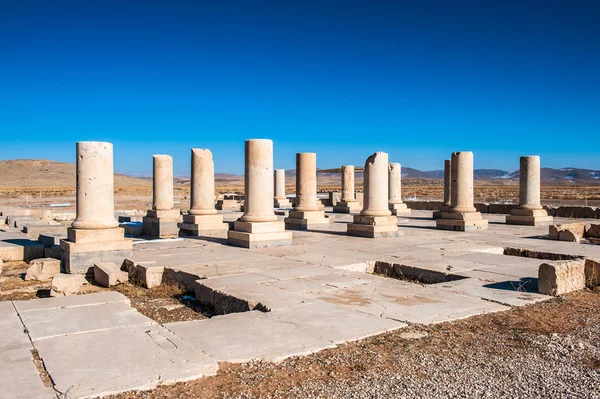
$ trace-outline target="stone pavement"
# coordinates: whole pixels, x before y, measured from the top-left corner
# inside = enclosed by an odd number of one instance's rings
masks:
[[[346,236],[345,231],[353,216],[345,214],[330,214],[332,224],[313,231],[295,231],[293,246],[250,250],[224,245],[225,237],[211,240],[191,239],[139,241],[134,244],[132,263],[163,274],[163,281],[174,280],[184,284],[199,300],[212,305],[219,315],[205,320],[159,324],[137,312],[123,295],[113,292],[70,297],[0,303],[0,330],[3,334],[0,382],[4,388],[0,397],[54,397],[52,389],[43,386],[29,351],[37,349],[57,391],[77,390],[77,398],[94,397],[132,389],[149,389],[157,384],[188,380],[216,373],[218,362],[241,362],[256,359],[279,361],[290,356],[303,355],[415,323],[426,324],[443,322],[528,304],[549,298],[537,293],[537,269],[543,260],[504,255],[505,248],[526,249],[537,252],[600,258],[598,246],[546,240],[547,227],[505,226],[502,216],[489,214],[490,230],[473,233],[436,230],[430,212],[414,212],[408,224],[400,225],[403,237],[372,239]],[[236,215],[226,215],[226,220],[234,220]]]

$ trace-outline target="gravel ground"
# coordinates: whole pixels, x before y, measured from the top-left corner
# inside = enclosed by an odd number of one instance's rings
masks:
[[[158,388],[145,392],[131,392],[110,397],[114,399],[174,398],[600,398],[600,293],[583,291],[545,302],[500,313],[477,316],[464,320],[427,327],[415,326],[326,350],[306,357],[289,359],[279,364],[252,362],[239,365],[223,364],[217,376]]]

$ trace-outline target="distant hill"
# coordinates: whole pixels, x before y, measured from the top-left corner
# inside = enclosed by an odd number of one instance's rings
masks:
[[[0,162],[0,187],[75,187],[75,164],[42,160],[8,160]],[[569,167],[560,169],[542,168],[541,173],[542,184],[549,185],[569,184],[588,185],[600,185],[600,170],[581,169]],[[473,178],[481,184],[502,185],[518,184],[519,178],[519,170],[510,172],[496,169],[475,169]],[[413,185],[426,184],[438,184],[443,178],[443,170],[422,171],[408,167],[402,167],[402,177],[409,183]],[[331,169],[321,169],[317,172],[320,186],[339,186],[341,182],[341,169],[336,167]],[[144,186],[152,186],[151,177],[134,177],[122,174],[115,174],[115,187]],[[215,173],[215,181],[217,185],[226,186],[240,186],[244,184],[243,176],[234,174]],[[286,184],[291,185],[295,184],[296,169],[286,170]],[[355,166],[356,185],[362,185],[363,177],[363,166]],[[189,184],[190,177],[175,177],[176,184]]]
[[[16,160],[10,160],[0,161],[0,187],[71,187],[75,188],[76,182],[76,166],[72,163],[58,162],[46,160],[37,160],[20,159]],[[120,174],[115,174],[115,186],[119,187],[142,186],[151,186],[152,182],[150,178],[138,178]]]

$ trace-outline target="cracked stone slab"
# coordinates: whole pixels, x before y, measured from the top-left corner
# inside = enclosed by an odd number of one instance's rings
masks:
[[[75,307],[105,304],[115,302],[121,302],[129,304],[130,302],[128,298],[119,292],[111,291],[105,292],[65,297],[57,297],[38,299],[23,301],[13,301],[15,307],[19,313],[38,310],[46,310],[71,307]]]
[[[15,399],[45,399],[56,398],[53,389],[44,386],[33,360],[31,351],[33,348],[22,324],[11,302],[1,302],[0,307],[0,349],[0,398]]]
[[[139,313],[126,302],[109,302],[92,306],[80,306],[26,311],[20,314],[24,324],[28,330],[33,341],[37,344],[38,341],[62,335],[81,334],[88,332],[106,330],[121,327],[139,325],[148,326],[156,322]]]
[[[57,336],[36,342],[36,346],[58,391],[63,393],[73,386],[76,391],[79,399],[104,396],[130,390],[149,390],[160,384],[167,384],[195,379],[216,374],[218,367],[217,362],[202,351],[184,341],[159,325],[146,326],[137,324],[136,326],[116,328],[82,334]]]
[[[333,343],[312,333],[300,329],[294,324],[279,320],[271,314],[256,311],[214,317],[208,320],[171,323],[165,324],[166,328],[185,341],[191,343],[195,346],[220,362],[233,362],[238,363],[245,362],[255,359],[278,362],[292,356],[306,355],[325,349],[335,347]]]
[[[336,344],[358,340],[382,333],[405,327],[408,324],[372,315],[353,310],[346,307],[324,302],[318,302],[302,306],[272,312],[273,317],[287,322],[294,325],[301,329],[323,338]]]

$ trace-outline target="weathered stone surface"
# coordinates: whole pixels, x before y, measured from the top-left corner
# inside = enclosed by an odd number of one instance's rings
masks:
[[[51,289],[50,296],[54,297],[59,296],[69,296],[78,293],[80,289],[83,285],[88,283],[86,279],[82,275],[76,274],[56,274],[52,279],[52,285]]]
[[[600,224],[590,224],[590,226],[585,233],[586,237],[591,238],[600,238]]]
[[[113,263],[109,262],[100,262],[94,264],[94,278],[96,282],[102,286],[106,287],[110,287],[119,284],[124,283],[128,281],[128,273],[125,271],[121,271],[119,266]]]
[[[61,264],[60,260],[52,258],[42,258],[31,261],[30,266],[27,270],[25,280],[36,280],[41,281],[46,280],[51,278],[55,275],[60,273],[60,268]]]
[[[586,222],[578,222],[574,223],[566,223],[558,225],[549,225],[549,238],[551,239],[563,241],[578,242],[584,237]]]
[[[585,283],[588,288],[592,288],[600,286],[600,261],[593,259],[585,259]]]
[[[544,263],[539,267],[538,276],[538,291],[543,294],[556,296],[585,288],[585,260],[558,261],[554,261],[550,263]]]

